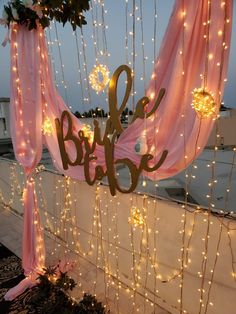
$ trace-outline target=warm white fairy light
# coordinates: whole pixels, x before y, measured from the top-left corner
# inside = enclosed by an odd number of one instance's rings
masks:
[[[72,182],[67,180],[67,181],[70,185],[68,197],[69,197],[73,200],[74,197],[72,191],[73,185],[72,187]],[[73,226],[72,230],[69,224],[68,224],[66,228],[69,233],[65,236],[67,237],[68,236],[71,240],[70,235],[71,233],[72,235],[74,228]],[[145,232],[143,236],[146,242],[142,241],[147,248],[150,246],[149,241],[151,241],[146,238]],[[108,208],[108,206],[105,209],[105,206],[103,210],[101,206],[101,212],[104,217],[106,217]],[[156,275],[158,280],[164,280],[163,275],[160,273]],[[105,197],[109,194],[105,193],[105,190],[102,190],[98,193],[100,193],[101,197],[103,197],[102,194],[103,192]],[[109,272],[107,268],[107,276],[111,275],[114,276],[114,274],[111,269]],[[111,206],[109,206],[110,215],[110,219],[112,219],[113,216],[111,210],[113,210]],[[135,291],[129,288],[129,291],[131,291],[126,293],[135,295],[134,294]],[[65,186],[63,180],[60,180],[62,185],[62,192]],[[123,283],[122,282],[120,286],[123,290],[124,288]],[[70,200],[66,196],[66,200],[71,204]],[[112,256],[112,254],[113,250],[111,248],[110,252],[110,256]],[[138,285],[140,284],[138,278],[137,279],[136,284]],[[118,202],[119,202],[117,198],[114,202],[115,204]],[[118,281],[116,284],[114,281],[114,285],[118,287]],[[138,267],[139,269],[139,262],[135,267],[135,268]],[[68,249],[71,250],[72,247],[69,245]],[[150,231],[150,235],[151,235],[153,231],[151,229]],[[109,199],[107,199],[108,205],[109,203]],[[147,227],[147,231],[148,230],[151,228]],[[114,234],[114,238],[116,236],[115,232]],[[69,210],[68,214],[71,215]],[[74,212],[71,217],[73,218]],[[72,220],[73,220],[72,218],[71,222],[72,224]],[[109,232],[111,232],[112,228]],[[111,244],[113,243],[115,242],[111,242]],[[117,241],[117,245],[119,245],[118,243]],[[156,269],[156,265],[154,268]],[[118,272],[119,274],[119,270],[118,268]],[[139,272],[141,271],[137,269]],[[69,217],[65,218],[68,219],[68,218]],[[115,220],[112,221],[115,222]],[[70,221],[66,222],[69,223],[69,222]],[[75,191],[77,190],[76,188]],[[135,237],[135,232],[134,235]],[[62,233],[61,236],[63,235]]]
[[[209,92],[203,88],[195,88],[193,92],[193,97],[192,106],[193,108],[196,112],[200,119],[201,118],[215,118],[217,114],[217,106],[213,95]]]
[[[109,78],[109,71],[106,65],[99,64],[94,67],[89,76],[89,81],[92,88],[98,93],[104,90],[108,84],[110,79]]]
[[[81,130],[83,131],[85,137],[86,137],[90,140],[88,141],[92,143],[94,138],[94,135],[91,129],[91,126],[87,124],[83,126]]]
[[[59,87],[58,80],[58,70],[57,72],[56,67],[55,60],[53,50],[54,44],[54,40],[53,42],[51,34],[52,26],[50,25],[47,30],[46,36],[47,36],[48,54],[49,57],[51,62],[54,76],[54,82],[57,88]],[[41,48],[39,47],[38,47],[39,49]]]
[[[53,132],[53,127],[51,121],[48,117],[46,117],[43,122],[42,127],[42,131],[44,135],[51,136]]]
[[[68,99],[67,86],[65,78],[65,72],[64,70],[65,66],[63,62],[63,56],[61,50],[61,43],[59,39],[57,26],[56,22],[53,21],[54,26],[55,30],[56,37],[55,42],[57,45],[59,57],[61,70],[62,79],[61,81],[63,88],[64,86],[65,99],[68,105]],[[71,108],[73,107],[69,106],[70,109],[73,109]]]
[[[89,80],[87,56],[86,52],[87,50],[87,46],[84,35],[83,28],[82,26],[80,29],[80,30],[82,46],[82,50],[83,62],[82,61],[84,75],[84,79],[83,79],[85,83],[85,90],[87,94],[87,98],[85,95],[84,99],[84,103],[91,104],[91,93],[90,89]]]
[[[77,83],[80,87],[81,95],[81,100],[82,102],[81,104],[84,108],[84,95],[85,93],[83,84],[82,71],[82,62],[81,57],[82,53],[79,48],[79,41],[78,37],[77,28],[74,33],[73,31],[73,36],[75,37],[76,49],[78,67],[78,71],[79,79],[77,82]]]
[[[130,216],[128,220],[130,224],[132,224],[136,227],[138,227],[143,226],[144,222],[144,218],[140,210],[140,209],[135,206],[134,205],[131,209],[131,211]]]

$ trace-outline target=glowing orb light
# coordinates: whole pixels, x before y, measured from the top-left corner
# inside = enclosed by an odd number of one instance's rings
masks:
[[[91,126],[87,124],[88,125],[84,125],[82,129],[82,130],[84,134],[84,136],[88,138],[89,142],[93,142],[94,135],[91,129]]]
[[[135,227],[139,227],[143,226],[145,221],[144,222],[144,218],[141,212],[136,206],[132,206],[131,211],[131,215],[128,220],[129,223],[134,225]]]
[[[199,117],[200,118],[204,118],[215,117],[217,114],[217,106],[213,96],[211,93],[202,88],[196,88],[192,93],[193,95],[193,99],[192,106],[196,112]]]
[[[44,119],[42,126],[42,131],[44,135],[46,135],[51,136],[53,132],[53,127],[51,122],[49,118],[48,117]]]
[[[92,88],[98,93],[105,89],[105,88],[109,82],[109,72],[107,66],[100,64],[96,66],[95,66],[91,72],[89,76],[89,81]]]

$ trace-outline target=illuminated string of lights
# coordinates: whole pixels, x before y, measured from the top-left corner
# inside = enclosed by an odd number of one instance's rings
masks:
[[[203,254],[202,267],[201,274],[202,278],[200,292],[200,299],[199,314],[201,314],[202,310],[204,306],[204,295],[205,291],[204,287],[208,257],[208,249],[210,238],[209,234],[210,226],[212,223],[210,220],[210,213],[213,206],[214,209],[213,199],[214,187],[217,182],[215,178],[216,156],[218,149],[217,144],[219,136],[220,138],[219,131],[219,119],[216,122],[216,137],[215,142],[214,155],[211,167],[211,180],[209,183],[210,188],[210,192],[207,196],[209,200],[209,206],[207,214],[207,230],[206,235],[204,240],[205,246],[205,251],[201,253]],[[228,17],[227,16],[227,6],[225,1],[223,6],[221,6],[224,11],[224,29],[222,33],[222,45],[224,48],[225,38],[225,32],[227,24]],[[222,81],[222,75],[223,65],[224,61],[225,49],[222,49],[221,53],[220,68],[220,72],[218,84],[218,89],[220,92],[220,88]],[[214,262],[214,267],[216,267],[217,260],[220,253],[218,249],[220,244],[222,231],[222,220],[220,223],[220,230],[219,234],[218,239],[216,254]],[[212,282],[210,279],[209,284],[208,293],[206,303],[207,301],[207,306],[204,308],[208,307],[208,304],[213,305],[213,303],[209,301],[210,299],[210,295]],[[209,15],[207,23],[208,25],[208,29],[210,29],[211,13],[211,3],[209,0],[208,4],[209,8]],[[221,95],[219,91],[217,103],[219,109],[221,102]],[[213,280],[214,274],[214,269],[211,269],[211,275]],[[207,55],[209,60],[210,55],[208,50]],[[207,31],[210,32],[210,30]]]
[[[131,97],[132,95],[132,109],[134,113],[135,107],[135,93],[136,95],[135,87],[136,87],[135,83],[136,65],[136,27],[136,9],[137,9],[135,0],[133,0],[132,3],[132,20],[133,18],[132,27],[132,75],[133,79],[132,92]]]
[[[187,266],[185,259],[186,251],[186,234],[187,216],[188,194],[188,171],[186,168],[188,155],[187,157],[186,148],[186,107],[181,116],[183,120],[183,137],[185,172],[185,187],[184,204],[182,205],[183,211],[181,222],[182,224],[182,230],[180,230],[182,244],[181,249],[181,261],[180,259],[181,267],[181,271],[179,275],[180,279],[180,285],[179,283],[180,291],[180,298],[177,300],[180,306],[180,314],[187,312],[184,309],[184,299],[183,301],[184,295],[184,271]],[[185,83],[185,52],[186,18],[186,5],[185,0],[181,1],[182,10],[181,14],[182,20],[182,26],[181,51],[180,58],[181,56],[182,66],[181,70],[182,72],[183,96],[184,100],[186,98]]]
[[[153,264],[151,260],[151,266],[154,270],[154,288],[153,286],[154,296],[153,300],[154,306],[154,313],[157,309],[157,295],[159,294],[158,285],[157,287],[158,280],[158,276],[157,267],[159,267],[158,262],[157,247],[157,238],[159,235],[158,227],[157,227],[160,220],[160,219],[157,215],[157,203],[158,185],[159,184],[155,183],[155,195],[156,199],[152,202],[154,202],[154,211],[153,242],[153,253],[154,251]],[[154,8],[154,21],[153,40],[152,38],[153,44],[153,63],[154,65],[156,59],[157,33],[157,1],[153,0]],[[154,155],[157,155],[157,143],[158,142],[154,141],[154,148],[152,145],[152,149],[154,149]],[[158,133],[158,129],[156,127],[155,123],[153,123],[153,134],[157,134]],[[151,77],[152,80],[156,78],[154,72]],[[156,79],[155,81],[155,91],[156,89]],[[144,63],[146,60],[145,55],[144,57]]]
[[[65,65],[63,64],[62,57],[61,46],[61,42],[59,40],[57,25],[57,23],[53,21],[55,32],[56,37],[55,41],[57,45],[59,56],[61,70],[62,80],[61,82],[63,87],[64,87],[64,91],[66,103],[69,105],[68,99],[67,86],[65,79],[65,74],[64,69]],[[70,109],[73,109],[71,108],[73,107],[69,106]]]
[[[9,175],[10,181],[10,197],[8,201],[5,198],[1,189],[0,190],[0,199],[2,204],[4,204],[4,207],[9,208],[11,208],[14,202],[14,200],[16,196],[15,190],[19,193],[17,193],[20,197],[23,191],[18,183],[16,176],[16,163],[12,163],[10,166],[10,177]],[[5,183],[1,177],[0,180],[4,182]],[[15,188],[16,186],[16,190]]]
[[[99,37],[100,25],[101,25],[99,21],[98,10],[100,2],[101,1],[98,1],[94,0],[95,12],[95,21],[94,26],[95,24],[95,30],[97,45],[99,54],[103,55],[103,51],[100,43],[100,35]]]
[[[184,237],[185,241],[184,247],[185,253],[181,258],[181,264],[183,261],[183,269],[179,269],[178,276],[176,273],[170,280],[163,278],[163,274],[157,269],[158,257],[155,250],[155,255],[151,257],[150,248],[151,244],[149,242],[148,224],[145,223],[141,231],[141,237],[140,246],[142,249],[135,247],[135,242],[137,237],[140,232],[135,226],[131,226],[133,231],[133,246],[132,253],[135,257],[135,261],[134,272],[135,284],[139,285],[140,290],[136,289],[136,286],[129,288],[125,288],[130,290],[130,295],[133,295],[132,300],[143,290],[141,294],[144,300],[144,308],[147,302],[153,303],[152,296],[154,299],[154,307],[158,296],[156,289],[157,282],[163,283],[170,282],[175,279],[179,279],[179,275],[183,274],[183,270],[188,263],[188,259],[187,257],[189,253],[188,248],[190,245],[195,224],[195,219],[192,227],[192,231],[187,242],[186,236]],[[62,194],[65,194],[64,201],[59,200],[59,205],[55,207],[60,207],[60,204],[64,203],[62,214],[63,218],[59,224],[59,232],[56,231],[55,239],[62,237],[66,242],[61,242],[66,248],[66,252],[75,251],[78,255],[81,254],[84,256],[91,255],[84,252],[83,253],[81,248],[76,248],[79,243],[80,237],[80,232],[75,227],[76,223],[75,216],[71,210],[72,206],[71,202],[73,198],[72,195],[68,195],[72,184],[71,179],[65,178],[66,182],[63,180],[59,180],[60,189]],[[123,289],[124,285],[119,278],[119,255],[118,255],[120,244],[118,239],[115,240],[115,248],[116,270],[113,274],[110,264],[110,257],[105,258],[105,253],[102,244],[104,240],[104,231],[101,230],[99,223],[103,225],[101,214],[109,220],[113,218],[113,217],[110,211],[110,203],[103,210],[98,196],[97,203],[95,207],[95,216],[91,219],[96,222],[96,236],[98,240],[98,245],[90,251],[92,254],[99,249],[97,256],[102,256],[98,263],[96,263],[96,268],[100,264],[99,268],[105,269],[104,279],[108,284],[108,289],[111,283],[113,279],[119,293],[121,288]],[[148,263],[153,266],[153,271],[156,275],[155,278],[154,293],[148,290],[147,279],[149,275],[147,271],[145,272],[145,276],[141,279],[137,277],[141,274],[140,266],[144,266],[144,270],[148,269]],[[47,219],[46,224],[50,225],[50,219],[55,220],[59,218],[54,216],[54,218],[47,214]],[[116,209],[116,221],[117,223],[118,200],[114,201]],[[108,229],[106,230],[108,239],[112,238],[110,235],[112,231]],[[185,200],[183,209],[187,210],[187,200]],[[74,240],[70,241],[72,235],[74,235],[76,240],[76,246]],[[65,254],[61,244],[60,244],[59,248],[61,248],[61,254]],[[198,212],[202,211],[193,211],[194,219]],[[119,308],[119,296],[116,296],[118,305],[116,306]],[[183,217],[182,217],[180,223],[184,224]],[[131,195],[132,201],[130,202],[134,205],[133,197]],[[153,239],[157,239],[153,231]],[[186,188],[186,193],[185,197],[187,196],[188,186]],[[108,256],[112,255],[112,250],[110,250],[110,254]],[[107,289],[106,295],[110,295]],[[76,203],[74,209],[75,211],[77,208]],[[154,248],[158,247],[157,242]],[[49,207],[46,203],[44,207]],[[221,229],[225,225],[220,225]],[[137,310],[133,305],[133,310]],[[108,244],[113,244],[111,243],[109,239]],[[137,205],[137,196],[135,205]],[[187,218],[185,213],[185,222]],[[185,230],[185,227],[179,231]],[[204,307],[207,308],[207,302]],[[155,227],[153,230],[158,231]],[[141,252],[146,249],[145,253]],[[94,239],[92,235],[90,239]],[[212,178],[215,179],[215,174]],[[154,203],[156,207],[157,202]],[[213,206],[211,204],[211,211]],[[147,204],[146,206],[147,210],[148,210]],[[208,234],[210,236],[210,230]],[[97,275],[96,277],[96,283],[97,281]],[[155,224],[159,221],[158,219]],[[231,240],[229,233],[228,235]],[[142,242],[144,239],[145,243]],[[117,226],[116,230],[118,230]]]
[[[233,231],[230,228],[230,222],[228,222],[227,227],[228,244],[229,246],[231,257],[231,261],[232,273],[231,273],[234,280],[235,283],[236,281],[236,261],[234,251],[232,247],[231,231]]]
[[[207,313],[208,305],[213,305],[213,304],[210,300],[210,295],[214,278],[216,266],[218,261],[219,253],[219,249],[222,238],[223,224],[225,218],[222,216],[219,221],[220,225],[220,230],[218,236],[218,240],[216,248],[216,255],[215,255],[213,267],[211,271],[211,277],[208,283],[209,285],[208,291],[207,293],[206,304],[204,313],[206,314]],[[234,150],[233,151],[233,155],[230,172],[228,178],[228,182],[225,193],[225,201],[224,210],[226,211],[228,206],[229,198],[229,192],[231,188],[232,182],[232,178],[235,162],[235,155],[236,149]],[[227,233],[229,240],[229,246],[231,254],[232,262],[232,270],[233,270],[232,274],[235,274],[234,267],[234,262],[233,252],[231,244],[230,233],[229,229],[228,228]]]
[[[98,201],[97,204],[97,219],[98,217],[97,225],[97,229],[99,242],[98,251],[100,257],[101,255],[103,264],[100,266],[103,270],[104,290],[105,294],[106,306],[106,307],[109,311],[108,292],[108,288],[110,284],[110,281],[108,275],[110,272],[109,266],[107,262],[107,258],[105,252],[103,237],[104,232],[103,231],[102,211],[101,206],[100,190],[99,183],[97,189],[96,201]],[[108,276],[108,281],[107,279]]]
[[[152,300],[150,299],[153,294],[148,290],[149,297],[148,295],[148,297],[150,301],[148,302],[152,302]],[[69,249],[67,248],[68,251],[70,249],[74,250],[73,244],[72,246],[70,243],[69,248]],[[147,247],[149,244],[146,245],[145,244],[143,248]],[[144,234],[144,238],[146,238],[147,234]],[[145,259],[146,255],[147,254],[142,255]],[[136,237],[137,232],[135,232],[134,236]],[[63,185],[63,181],[61,181],[61,185]],[[153,205],[155,208],[155,204],[153,201]],[[135,292],[139,295],[139,291]],[[140,289],[142,289],[143,286],[141,285]],[[73,195],[71,195],[72,200],[73,199]],[[113,272],[111,275],[112,276],[114,276]],[[115,203],[112,205],[116,205],[116,201]],[[75,189],[75,193],[77,190],[78,189]],[[135,254],[137,254],[136,251],[135,249]],[[65,187],[62,187],[62,191],[63,189]],[[104,230],[103,232],[108,232]],[[139,250],[137,251],[138,253],[139,255]],[[123,290],[123,285],[121,286],[122,288]],[[144,266],[145,268],[145,264],[143,264]],[[78,211],[77,209],[74,210]],[[111,216],[109,217],[112,217],[112,213]],[[148,212],[147,215],[149,215]],[[71,181],[70,184],[71,186]],[[105,210],[104,213],[106,212]],[[69,234],[68,235],[70,238]],[[108,273],[107,275],[109,275]],[[111,211],[111,208],[110,209]],[[73,227],[73,224],[72,225]],[[104,239],[103,240],[104,242]]]
[[[100,108],[100,104],[106,103],[108,109],[108,98],[105,92],[109,81],[109,77],[108,58],[110,57],[110,53],[108,52],[106,30],[108,29],[108,25],[106,25],[105,16],[107,13],[105,6],[104,1],[100,0],[99,1],[93,0],[91,3],[92,32],[91,38],[93,39],[94,52],[95,60],[95,64],[89,76],[89,82],[93,90],[95,90],[96,94],[100,94],[99,98],[96,99],[96,102],[99,102],[98,109],[102,114],[103,119],[104,117],[104,111]],[[105,102],[102,98],[103,94],[105,98]],[[102,123],[105,124],[104,120]],[[95,113],[94,117],[97,115]]]
[[[156,46],[157,40],[157,16],[158,18],[157,13],[157,0],[153,0],[154,8],[154,29],[152,41],[153,41],[153,60],[152,62],[154,66],[157,55],[157,44]]]
[[[228,180],[228,185],[225,192],[225,205],[224,207],[226,211],[228,206],[229,200],[229,194],[231,190],[232,186],[232,180],[235,163],[236,153],[236,147],[234,147],[233,150],[233,155],[231,167]],[[232,245],[231,235],[230,234],[232,231],[229,226],[230,226],[230,222],[228,222],[226,228],[227,226],[227,232],[229,248],[231,256],[232,275],[234,279],[235,283],[236,281],[236,271],[235,264],[236,266],[236,261],[233,250]],[[223,221],[222,220],[222,225],[225,227],[223,223]],[[233,214],[233,212],[230,213]]]
[[[110,225],[110,221],[111,219],[113,224],[115,223],[114,219],[114,215],[113,217],[110,217],[110,213],[108,209],[108,196],[106,193],[105,199],[105,203],[104,205],[102,199],[100,199],[100,207],[101,213],[103,216],[104,221],[106,225],[106,229],[105,227],[104,230],[107,231],[107,240],[109,244],[108,245],[106,252],[106,254],[104,252],[104,256],[106,255],[106,266],[107,264],[105,271],[106,271],[107,287],[107,295],[109,298],[110,292],[110,287],[112,286],[111,279],[109,275],[112,271],[110,266],[112,265],[112,247],[110,234],[112,229]],[[116,295],[115,293],[117,305],[119,301],[119,298],[117,298],[117,292]],[[103,239],[105,234],[105,231],[101,238]],[[102,225],[104,225],[102,222],[102,218],[101,221]],[[116,198],[116,196],[113,197]],[[105,209],[102,208],[106,207],[105,208]]]
[[[81,62],[80,57],[82,53],[79,48],[79,43],[77,29],[76,29],[74,33],[75,40],[76,46],[77,61],[78,65],[78,71],[79,79],[77,83],[80,87],[81,95],[82,104],[82,108],[85,109],[84,96],[85,98],[84,94],[85,94],[83,85],[82,70]]]
[[[139,7],[140,5],[140,17],[141,35],[141,48],[142,52],[143,68],[143,73],[140,79],[141,80],[143,81],[144,87],[144,91],[146,95],[146,67],[145,50],[144,36],[144,32],[143,9],[143,2],[144,1],[140,0]]]
[[[50,25],[45,33],[46,35],[48,48],[49,54],[48,52],[50,62],[51,62],[52,67],[54,76],[54,82],[57,88],[59,86],[58,82],[58,78],[57,77],[58,71],[56,69],[54,56],[53,51],[53,46],[54,42],[53,42],[51,34],[52,26]]]
[[[94,67],[89,76],[89,81],[92,88],[98,93],[102,91],[104,91],[105,88],[108,84],[110,79],[109,78],[109,72],[108,68],[105,65],[99,64],[98,65]]]
[[[153,263],[156,267],[157,264],[157,238],[159,235],[158,226],[157,222],[158,223],[160,219],[157,215],[157,196],[156,199],[153,200],[154,206],[154,218],[153,235],[153,250],[154,254]],[[157,286],[157,277],[155,273],[154,280],[154,285],[153,289],[154,293],[154,297],[153,301],[154,305],[154,313],[156,310],[156,302],[157,304],[156,298],[156,294],[160,293],[159,292]],[[157,189],[155,189],[156,195],[157,193]],[[154,269],[155,271],[155,268]]]
[[[94,52],[95,58],[95,64],[98,64],[98,59],[99,55],[98,51],[99,47],[98,49],[98,44],[97,31],[96,33],[97,27],[97,22],[95,18],[95,12],[94,12],[95,10],[94,5],[95,5],[93,1],[91,1],[91,14],[93,26],[92,29],[92,34],[91,38],[93,39]]]
[[[119,281],[117,285],[116,300],[116,308],[117,314],[121,313],[120,312],[119,308],[120,292],[121,288],[119,270],[120,269],[119,264],[119,247],[120,245],[118,227],[118,210],[120,210],[120,202],[117,201],[116,203],[116,207],[114,216],[113,217],[112,222],[115,222],[115,257],[116,267],[115,276],[118,280]]]
[[[87,45],[86,46],[83,30],[82,26],[80,29],[82,45],[83,64],[83,66],[85,75],[84,80],[86,85],[85,90],[87,91],[88,97],[83,99],[85,100],[84,101],[88,103],[86,104],[91,104],[91,93],[89,83],[89,77],[87,65],[88,64],[87,61],[86,49]]]
[[[105,62],[108,67],[110,54],[108,51],[108,46],[107,33],[108,25],[106,23],[106,19],[105,17],[108,11],[105,8],[105,4],[104,0],[101,0],[101,6],[102,14],[101,12],[102,18],[102,22],[101,24],[102,30],[103,48],[106,62]]]
[[[128,37],[129,39],[128,34],[128,0],[125,0],[125,55],[126,65],[130,64],[129,63],[129,59],[128,48],[129,48],[128,43]]]
[[[66,240],[66,236],[62,234],[70,230],[73,234],[73,244],[75,252],[79,254],[84,257],[91,255],[94,246],[92,243],[94,237],[95,237],[94,233],[93,228],[89,234],[90,236],[88,242],[87,240],[89,249],[83,251],[80,246],[79,237],[81,234],[77,225],[75,224],[76,220],[75,215],[72,215],[70,210],[69,212],[68,207],[72,208],[71,196],[70,193],[64,193],[63,191],[65,187],[64,182],[59,179],[57,184],[54,189],[57,190],[60,196],[62,194],[61,191],[65,194],[63,198],[64,200],[64,204],[62,207],[63,209],[61,213],[61,218],[59,214],[55,215],[51,213],[47,213],[46,215],[49,219],[49,215],[53,221],[58,221],[60,224],[53,228],[49,221],[47,223],[47,230],[56,237]],[[40,184],[39,188],[40,194],[45,194],[42,191],[42,187]],[[62,204],[59,199],[56,203],[58,207]],[[76,214],[78,210],[76,206],[74,211]],[[67,188],[71,183],[67,181]],[[59,213],[61,208],[58,208]],[[84,232],[83,228],[80,230]],[[93,218],[95,217],[93,214]]]
[[[136,306],[136,288],[138,284],[137,280],[137,276],[138,276],[135,270],[136,263],[137,263],[135,255],[134,242],[134,227],[132,224],[130,227],[130,241],[132,253],[132,268],[131,268],[133,280],[131,283],[132,289],[133,287],[133,292],[130,297],[131,297],[132,307],[132,312],[133,314]]]

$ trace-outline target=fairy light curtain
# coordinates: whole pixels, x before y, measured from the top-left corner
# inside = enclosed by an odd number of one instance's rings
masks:
[[[157,172],[146,174],[152,179],[163,179],[174,175],[182,170],[191,163],[204,148],[214,123],[213,117],[204,118],[199,116],[191,106],[193,89],[200,87],[212,93],[216,104],[215,114],[219,109],[228,63],[231,30],[232,6],[232,0],[208,2],[208,0],[192,1],[177,0],[169,24],[153,74],[147,90],[147,95],[150,99],[147,112],[151,111],[157,98],[160,88],[166,88],[165,96],[155,115],[143,120],[138,119],[123,132],[115,146],[115,158],[128,158],[138,164],[141,158],[135,151],[135,146],[140,136],[145,136],[149,151],[155,156],[153,163],[158,161],[163,150],[168,149],[169,153],[166,160]],[[11,115],[12,137],[16,158],[25,170],[27,181],[24,197],[24,229],[23,252],[23,267],[27,276],[26,281],[9,291],[5,298],[12,299],[36,281],[33,275],[40,271],[44,265],[44,246],[32,175],[34,170],[41,158],[43,143],[48,147],[55,165],[60,171],[67,175],[80,180],[84,180],[83,166],[70,167],[66,172],[63,168],[55,130],[54,119],[60,117],[62,112],[69,109],[55,89],[44,33],[40,28],[30,31],[24,26],[14,25],[12,29],[11,48]],[[98,159],[95,164],[105,165],[103,148],[97,146],[95,153]],[[78,119],[73,118],[75,135],[84,127]],[[67,142],[67,150],[71,158],[75,157],[75,147],[72,143]]]

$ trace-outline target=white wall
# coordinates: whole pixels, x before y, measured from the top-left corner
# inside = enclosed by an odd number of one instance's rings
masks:
[[[5,99],[0,98],[0,139],[9,139],[10,137],[10,117],[9,106],[10,104],[9,99],[5,98]]]
[[[225,116],[222,115],[218,121],[215,125],[209,138],[206,146],[210,147],[214,147],[216,143],[216,125],[217,125],[220,136],[218,140],[217,145],[231,146],[235,146],[236,144],[236,109],[232,109],[225,112]]]
[[[118,257],[120,281],[132,286],[132,253],[130,233],[131,229],[128,220],[130,213],[130,198],[133,197],[135,204],[142,208],[142,196],[118,194],[116,198],[111,197],[107,187],[100,187],[100,202],[102,222],[104,250],[111,272],[115,275],[116,268],[115,247],[116,247],[114,237],[117,225],[119,240]],[[159,200],[155,203],[153,198],[148,198],[147,213],[147,224],[151,231],[149,235],[149,247],[152,257],[156,248],[156,257],[159,265],[157,271],[161,274],[163,279],[173,275],[176,270],[180,269],[181,263],[177,260],[181,257],[182,237],[181,231],[183,226],[183,208],[178,204],[168,201]],[[213,306],[209,306],[207,313],[222,314],[235,314],[236,300],[236,285],[232,275],[232,259],[226,227],[229,223],[233,231],[229,232],[232,239],[232,253],[236,255],[236,222],[231,219],[224,218],[222,236],[219,249],[220,254],[217,262],[210,297]],[[195,227],[189,247],[189,256],[191,262],[184,273],[184,284],[183,288],[184,296],[184,309],[190,314],[199,313],[199,299],[200,295],[199,290],[202,280],[197,274],[201,270],[203,258],[202,252],[205,245],[204,239],[207,231],[207,215],[202,212],[195,213],[187,212],[186,241],[189,242],[189,235],[195,218]],[[95,199],[95,189],[82,182],[72,182],[70,190],[72,203],[68,212],[67,210],[68,219],[74,215],[80,234],[77,238],[83,252],[88,249],[88,241],[93,219],[93,211]],[[52,230],[56,219],[52,220],[49,215],[60,217],[63,209],[63,202],[65,195],[62,184],[65,184],[64,177],[48,172],[43,172],[41,181],[50,223]],[[180,296],[180,279],[178,278],[168,283],[157,282],[158,295],[157,302],[172,313],[179,313],[178,306],[178,300]],[[205,296],[207,296],[210,278],[216,255],[221,219],[210,214],[209,247],[208,252],[205,285]],[[146,265],[145,255],[148,249],[146,243],[140,244],[142,231],[139,227],[134,232],[134,244],[136,252],[135,257],[138,258],[141,246],[143,257],[140,273],[141,281],[145,285],[145,274],[150,273],[147,280],[147,290],[140,289],[140,293],[148,293],[149,288],[153,292],[154,280],[154,273],[150,265]],[[11,162],[0,160],[0,189],[8,200],[10,194],[9,183],[14,171],[10,172]],[[74,225],[69,233],[70,221],[68,221],[67,231],[60,230],[62,239],[66,235],[68,245],[74,249],[77,242],[73,244],[72,233],[75,229]],[[11,207],[22,214],[22,208],[19,201],[20,191],[16,196],[16,200]],[[96,264],[96,231],[94,237],[94,251],[87,259]],[[41,214],[45,222],[45,209],[41,207]],[[22,177],[17,166],[17,178],[21,181]],[[39,187],[39,202],[41,205],[41,195]],[[152,313],[151,308],[147,307],[147,313]],[[108,249],[111,253],[108,258]]]

